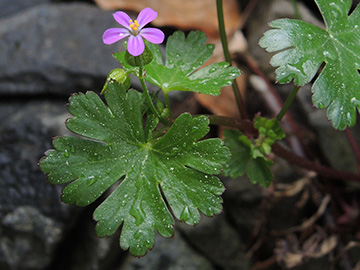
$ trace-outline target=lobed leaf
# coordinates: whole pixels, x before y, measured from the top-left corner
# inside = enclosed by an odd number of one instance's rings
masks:
[[[230,154],[220,139],[209,139],[200,141],[209,131],[209,120],[205,117],[193,117],[189,114],[183,114],[177,118],[166,134],[154,140],[150,134],[157,124],[150,118],[144,132],[142,119],[143,115],[142,95],[134,90],[125,91],[125,87],[111,80],[105,93],[106,104],[93,92],[73,95],[70,99],[69,112],[74,116],[67,121],[67,128],[80,136],[58,137],[53,143],[55,149],[47,151],[45,156],[40,162],[40,167],[48,176],[50,182],[56,184],[68,184],[63,190],[62,198],[64,202],[84,206],[93,202],[110,189],[114,190],[100,205],[94,212],[94,218],[97,222],[96,231],[99,236],[111,235],[121,226],[120,246],[137,256],[143,255],[154,246],[154,229],[165,238],[173,235],[173,215],[178,219],[192,225],[198,223],[200,218],[199,210],[208,216],[220,213],[222,200],[220,196],[224,190],[222,183],[213,174],[219,173]]]
[[[315,81],[312,87],[314,105],[319,108],[327,108],[327,115],[336,129],[344,129],[348,126],[354,126],[356,119],[356,112],[360,106],[360,52],[359,48],[360,38],[360,10],[359,6],[348,16],[351,5],[351,0],[315,0],[321,12],[326,26],[325,30],[318,27],[298,20],[284,19],[276,20],[270,23],[272,30],[267,31],[261,39],[259,44],[269,52],[279,52],[271,58],[271,64],[276,68],[276,80],[281,83],[287,83],[293,80],[296,85],[305,85],[313,79],[323,62],[325,66]]]
[[[207,38],[203,32],[197,31],[190,32],[186,39],[183,32],[178,31],[168,38],[166,49],[166,58],[164,66],[159,46],[152,44],[147,44],[152,51],[154,56],[154,61],[145,67],[146,73],[146,80],[151,83],[161,88],[164,92],[168,92],[176,90],[181,91],[191,91],[206,94],[215,95],[219,95],[222,87],[230,85],[234,79],[240,75],[240,70],[235,67],[230,67],[228,63],[224,62],[211,64],[203,68],[199,69],[211,56],[214,49],[214,45],[206,43]]]

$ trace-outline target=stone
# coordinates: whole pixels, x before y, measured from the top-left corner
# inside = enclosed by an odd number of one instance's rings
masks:
[[[210,218],[203,216],[202,217],[199,224],[194,227],[188,225],[180,222],[176,223],[177,228],[192,247],[213,263],[217,268],[227,270],[245,270],[249,269],[249,262],[245,257],[244,244],[240,236],[234,228],[226,219],[224,213],[220,214]]]
[[[184,240],[178,231],[173,239],[164,238],[156,234],[155,246],[154,249],[148,252],[145,256],[140,258],[129,256],[123,265],[118,270],[124,269],[129,270],[153,269],[160,270],[215,270],[210,261],[205,258],[196,251],[191,248]]]
[[[94,90],[100,92],[108,74],[113,68],[120,67],[119,63],[112,57],[112,53],[123,49],[121,42],[113,45],[105,45],[102,41],[102,35],[105,30],[111,27],[119,27],[112,16],[112,12],[104,12],[93,5],[82,3],[72,3],[70,4],[43,4],[3,19],[0,25],[0,80],[0,96],[20,94],[29,95],[43,95],[47,94],[63,96],[67,96],[71,93],[87,90]]]
[[[45,3],[48,3],[52,1],[50,0],[25,0],[27,1],[19,0],[1,0],[0,5],[0,18],[11,16],[28,8]]]
[[[261,204],[261,202],[264,196],[262,188],[257,185],[252,184],[246,176],[243,176],[236,179],[226,178],[223,179],[223,182],[226,188],[226,190],[223,195],[224,201],[224,214],[231,220],[233,224],[237,229],[240,234],[240,236],[246,243],[251,233],[252,235],[255,222],[258,217],[258,210]]]
[[[63,102],[36,101],[28,103],[8,102],[2,101],[0,105],[0,227],[1,234],[0,241],[0,269],[43,269],[48,265],[66,227],[75,215],[75,209],[60,202],[61,187],[52,185],[46,181],[46,177],[40,170],[37,163],[45,150],[51,148],[51,138],[57,134],[65,134],[64,121],[68,116]]]
[[[95,221],[92,220],[92,214],[96,206],[96,202],[95,205],[91,205],[83,209],[76,222],[68,231],[67,235],[63,237],[61,243],[57,249],[52,261],[47,269],[56,270],[68,269],[75,270],[91,269],[92,270],[115,269],[128,257],[128,252],[122,250],[119,246],[119,231],[110,237],[100,238],[96,236],[95,229]]]
[[[352,147],[349,142],[349,140],[345,132],[338,131],[334,129],[331,122],[327,118],[327,109],[319,109],[314,107],[311,100],[312,94],[310,85],[305,85],[299,92],[297,96],[305,111],[313,130],[316,134],[318,138],[318,143],[322,152],[329,163],[330,167],[340,170],[356,173],[357,171],[357,162]],[[354,137],[359,141],[359,127],[357,124],[352,130]]]
[[[53,219],[45,216],[36,208],[29,206],[20,206],[13,211],[7,214],[2,221],[5,233],[3,235],[0,239],[0,261],[6,260],[11,269],[44,269],[50,262],[52,258],[52,254],[57,244],[62,236],[64,225]]]

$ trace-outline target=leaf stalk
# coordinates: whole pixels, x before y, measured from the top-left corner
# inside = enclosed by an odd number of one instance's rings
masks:
[[[221,40],[224,55],[225,61],[229,63],[230,67],[232,65],[232,61],[228,47],[227,37],[225,28],[224,17],[223,8],[223,4],[222,0],[216,0],[217,13],[219,32]],[[232,83],[232,87],[235,98],[240,115],[242,119],[248,119],[248,113],[247,115],[245,104],[239,90],[239,88],[235,78]]]
[[[290,106],[294,100],[298,92],[301,87],[299,86],[294,86],[294,88],[293,88],[279,113],[277,114],[276,119],[279,121],[281,121],[283,117],[286,113],[288,110]]]
[[[163,124],[167,126],[169,125],[169,121],[163,118],[155,107],[151,98],[148,90],[144,79],[144,69],[141,65],[139,68],[139,75],[138,77],[140,82],[143,89],[143,92],[148,103],[151,111],[153,112],[160,121]]]

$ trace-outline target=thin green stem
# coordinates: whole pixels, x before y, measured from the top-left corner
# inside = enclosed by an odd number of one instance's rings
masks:
[[[151,111],[155,114],[158,119],[159,117],[160,122],[165,125],[169,125],[169,122],[165,119],[161,117],[161,116],[154,105],[152,100],[151,99],[149,92],[146,85],[145,81],[143,77],[143,67],[139,67],[139,78],[141,85],[143,89],[143,92],[147,101]]]
[[[223,49],[224,57],[226,61],[227,62],[231,65],[232,65],[232,61],[228,47],[228,45],[225,27],[224,18],[223,8],[223,4],[222,0],[216,0],[217,14],[218,20],[219,32]],[[240,93],[236,80],[232,81],[232,86],[235,98],[240,115],[243,119],[248,119],[248,116],[246,111],[245,104]]]
[[[290,0],[294,8],[295,16],[297,19],[301,20],[302,18],[302,17],[299,11],[298,6],[297,0]]]
[[[284,104],[282,108],[278,114],[277,113],[276,119],[279,121],[281,121],[284,115],[285,115],[289,108],[296,96],[298,92],[301,87],[299,86],[294,86],[294,87],[291,92]]]
[[[219,31],[220,36],[223,49],[224,56],[226,61],[231,64],[232,61],[231,58],[228,48],[227,36],[226,35],[224,19],[223,8],[223,4],[222,0],[216,0],[217,10],[218,23]]]
[[[164,95],[165,105],[167,109],[168,109],[170,113],[170,117],[172,118],[171,104],[170,105],[169,93],[164,91],[163,90]]]

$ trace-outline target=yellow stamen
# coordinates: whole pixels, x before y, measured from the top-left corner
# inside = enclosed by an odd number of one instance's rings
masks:
[[[130,22],[129,26],[132,30],[137,31],[137,30],[139,26],[138,22],[136,21],[138,20],[132,21],[134,20],[130,20]]]

